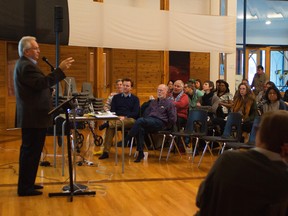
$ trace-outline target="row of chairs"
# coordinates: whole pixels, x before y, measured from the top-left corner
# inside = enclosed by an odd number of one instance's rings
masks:
[[[191,140],[195,140],[194,150],[193,148],[192,162],[193,162],[197,151],[199,147],[199,141],[200,139],[205,141],[205,146],[202,153],[201,157],[198,163],[198,167],[199,167],[206,152],[208,150],[213,157],[212,148],[214,143],[218,143],[219,147],[219,153],[221,154],[226,149],[236,149],[243,148],[247,149],[255,147],[255,143],[256,129],[260,121],[260,117],[256,117],[253,124],[248,143],[244,143],[240,142],[242,134],[241,128],[242,124],[242,115],[239,113],[229,113],[224,130],[223,135],[219,136],[211,136],[207,135],[208,128],[208,124],[207,117],[208,119],[207,111],[198,109],[189,112],[187,123],[185,130],[180,132],[162,131],[157,133],[163,135],[163,138],[159,160],[161,159],[163,149],[166,137],[171,137],[171,140],[166,160],[167,161],[169,157],[170,153],[174,146],[179,153],[178,146],[179,142],[176,141],[179,137],[185,147],[185,138],[189,137]]]

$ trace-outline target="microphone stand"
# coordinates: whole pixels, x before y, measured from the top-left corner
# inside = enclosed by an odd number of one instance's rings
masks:
[[[65,111],[66,123],[66,130],[65,130],[67,138],[67,144],[68,158],[69,178],[70,182],[69,183],[68,190],[66,190],[66,192],[53,193],[49,193],[49,197],[60,196],[68,196],[70,202],[74,201],[73,200],[73,196],[80,195],[94,195],[97,193],[94,191],[83,191],[82,186],[78,186],[74,184],[73,173],[72,154],[71,142],[70,135],[70,123],[68,110],[74,109],[74,105],[71,103],[74,98],[74,97],[66,101],[55,108],[48,113],[49,115],[53,114],[59,110],[59,109],[63,109]],[[74,119],[74,124],[75,122],[75,117]]]

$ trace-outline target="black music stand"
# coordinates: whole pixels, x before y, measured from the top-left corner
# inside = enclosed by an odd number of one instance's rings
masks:
[[[66,123],[66,127],[65,132],[67,137],[68,161],[69,174],[69,178],[70,182],[69,183],[70,187],[70,192],[69,192],[49,193],[49,197],[58,196],[68,196],[69,201],[72,202],[73,200],[73,196],[84,195],[94,195],[97,193],[94,191],[84,191],[78,190],[80,191],[74,191],[73,172],[72,156],[71,153],[72,152],[70,136],[70,126],[68,109],[74,109],[73,101],[76,97],[70,98],[72,99],[67,100],[52,110],[48,113],[49,115],[53,114],[59,110],[59,109],[63,109],[65,111]]]

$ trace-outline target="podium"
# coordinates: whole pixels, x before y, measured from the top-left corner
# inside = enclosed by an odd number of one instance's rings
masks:
[[[70,191],[68,192],[49,193],[49,197],[61,196],[65,196],[68,197],[68,201],[72,202],[73,200],[73,196],[86,195],[94,195],[97,193],[94,191],[86,191],[78,190],[80,191],[75,191],[76,188],[74,184],[73,175],[73,170],[72,155],[72,151],[70,135],[70,127],[69,114],[68,110],[71,110],[75,108],[73,102],[76,97],[74,97],[70,99],[65,101],[61,104],[52,110],[47,114],[52,115],[61,109],[64,110],[65,114],[66,122],[66,127],[67,145],[68,159],[69,179],[69,187]]]

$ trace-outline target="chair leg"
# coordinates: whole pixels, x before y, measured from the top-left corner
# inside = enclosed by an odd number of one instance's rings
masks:
[[[175,136],[173,136],[171,141],[167,156],[166,160],[167,162],[170,155],[173,145],[174,145],[177,151],[180,156],[181,159],[182,157],[182,156],[177,144],[175,141]]]
[[[130,157],[132,153],[132,150],[134,142],[134,137],[132,137],[130,142],[130,146],[129,155]]]
[[[192,163],[194,163],[194,159],[196,154],[196,151],[198,147],[199,139],[200,138],[196,137],[196,140],[193,153],[192,158]]]
[[[164,134],[163,137],[162,141],[160,154],[159,157],[159,162],[161,159],[162,155],[165,142],[166,138],[166,134]]]
[[[222,147],[221,150],[221,155],[224,151],[226,146],[226,142],[224,142]]]
[[[203,151],[200,159],[198,163],[198,167],[197,165],[198,169],[202,161],[203,157],[206,152],[207,149],[210,142],[209,141],[205,141],[206,144]],[[209,147],[210,151],[211,151],[211,150]]]
[[[174,144],[174,142],[175,136],[173,136],[169,147],[166,159],[167,162],[168,160],[168,159],[170,155],[170,153]]]

